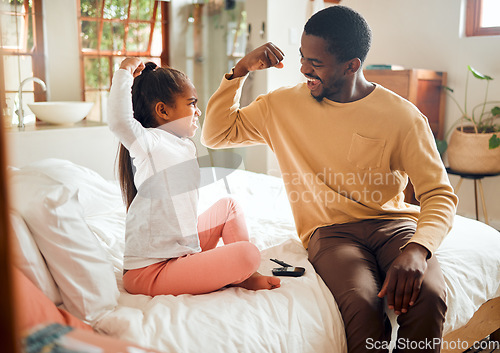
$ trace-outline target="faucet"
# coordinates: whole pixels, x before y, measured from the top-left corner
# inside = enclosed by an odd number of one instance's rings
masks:
[[[33,81],[41,85],[42,89],[46,92],[46,84],[40,79],[36,77],[30,77],[25,79],[21,82],[19,86],[18,93],[19,101],[18,108],[16,111],[17,116],[18,114],[19,122],[18,126],[20,129],[24,129],[24,114],[23,108],[22,91],[23,85],[30,81]]]

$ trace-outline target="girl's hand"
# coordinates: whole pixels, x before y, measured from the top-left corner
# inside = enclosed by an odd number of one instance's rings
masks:
[[[145,67],[144,63],[143,63],[140,59],[132,57],[128,57],[130,58],[126,58],[121,62],[120,69],[124,69],[128,71],[132,74],[134,78],[141,74],[142,71]]]
[[[282,68],[283,66],[282,60],[284,59],[284,53],[272,43],[268,42],[250,52],[237,63],[234,69],[232,78],[235,78],[245,76],[248,72],[265,69],[272,67]]]

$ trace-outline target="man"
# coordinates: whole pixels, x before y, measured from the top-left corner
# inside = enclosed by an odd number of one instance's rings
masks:
[[[333,6],[316,13],[306,23],[301,41],[301,71],[308,81],[289,88],[283,88],[261,96],[245,108],[239,109],[241,90],[248,72],[273,67],[282,67],[283,53],[270,42],[247,54],[223,80],[219,88],[209,101],[201,139],[206,146],[218,148],[267,143],[274,152],[278,160],[293,212],[298,233],[309,254],[309,259],[334,295],[344,320],[349,352],[386,351],[390,340],[390,324],[384,312],[384,296],[388,306],[398,317],[399,327],[397,345],[397,351],[439,352],[446,309],[444,280],[438,263],[433,254],[451,227],[458,200],[453,192],[426,119],[412,104],[382,87],[366,81],[361,68],[371,44],[371,30],[360,14],[344,6]],[[405,204],[403,192],[410,177],[422,208]]]

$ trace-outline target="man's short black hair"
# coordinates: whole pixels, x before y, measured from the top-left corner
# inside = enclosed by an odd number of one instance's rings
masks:
[[[359,58],[363,64],[368,53],[371,43],[371,29],[365,20],[359,13],[348,7],[338,5],[325,8],[312,16],[305,25],[304,30],[307,35],[312,35],[320,37],[327,41],[328,45],[327,49],[329,53],[333,54],[342,63],[354,58]]]

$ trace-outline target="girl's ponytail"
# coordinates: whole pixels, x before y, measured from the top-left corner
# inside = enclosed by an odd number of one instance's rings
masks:
[[[118,167],[120,188],[121,188],[123,200],[126,206],[127,212],[130,206],[137,193],[137,190],[134,183],[134,175],[132,166],[132,162],[129,151],[120,143],[118,154]]]

